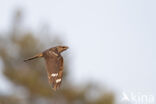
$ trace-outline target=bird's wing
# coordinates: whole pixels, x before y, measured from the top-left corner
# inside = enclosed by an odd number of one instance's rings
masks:
[[[63,57],[61,56],[57,56],[59,57],[50,57],[47,59],[46,60],[47,65],[48,79],[50,84],[55,91],[60,87],[62,81],[63,71]]]

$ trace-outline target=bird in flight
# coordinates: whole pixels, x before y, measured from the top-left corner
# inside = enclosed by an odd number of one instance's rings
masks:
[[[63,72],[63,66],[64,68],[63,61],[63,57],[61,55],[62,52],[68,49],[68,47],[66,46],[55,46],[57,47],[53,47],[44,51],[43,52],[36,55],[30,58],[24,60],[25,62],[30,60],[42,57],[45,59],[47,68],[48,79],[50,84],[55,91],[60,88],[61,82],[62,82]]]

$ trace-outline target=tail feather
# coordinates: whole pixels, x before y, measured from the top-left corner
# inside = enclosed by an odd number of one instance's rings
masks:
[[[35,59],[41,57],[43,57],[43,54],[41,53],[39,54],[38,54],[34,56],[24,60],[24,62]]]

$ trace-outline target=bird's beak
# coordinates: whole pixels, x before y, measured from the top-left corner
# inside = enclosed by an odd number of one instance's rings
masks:
[[[38,54],[30,58],[24,60],[24,62],[35,59],[41,57],[43,57],[43,53],[39,53],[41,54]]]

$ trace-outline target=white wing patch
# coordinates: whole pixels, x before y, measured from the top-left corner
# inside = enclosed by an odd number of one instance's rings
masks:
[[[57,83],[61,82],[61,78],[59,79],[57,79],[56,82]]]
[[[58,73],[52,73],[51,76],[53,77],[57,77],[58,75]]]

